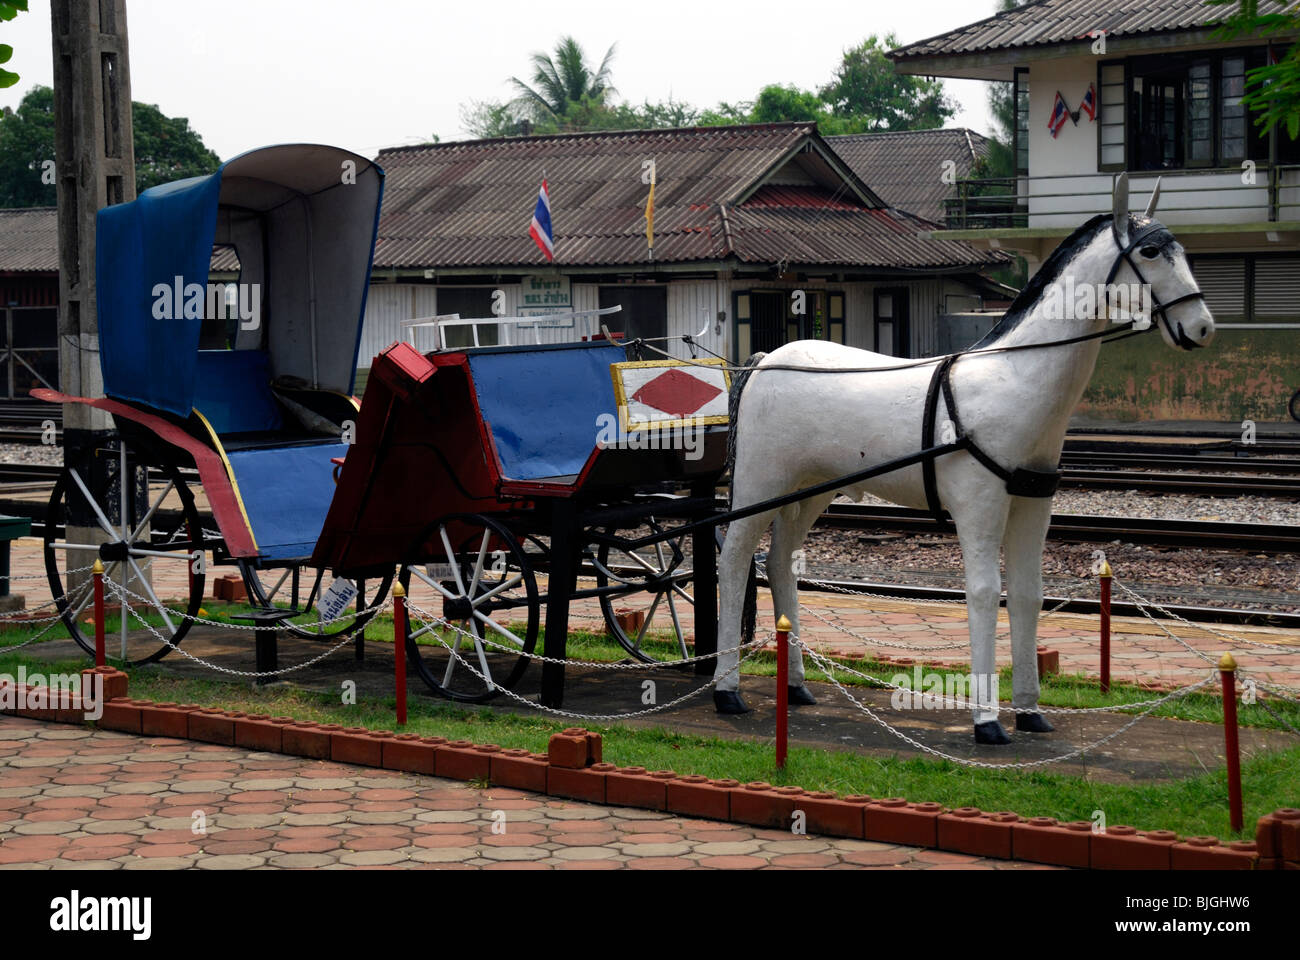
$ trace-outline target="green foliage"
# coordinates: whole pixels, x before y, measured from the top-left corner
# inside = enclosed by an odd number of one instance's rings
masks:
[[[133,103],[132,110],[137,193],[159,184],[181,179],[209,174],[215,171],[220,163],[219,157],[205,146],[200,136],[190,127],[187,118],[168,118],[154,105]]]
[[[24,12],[28,10],[28,0],[0,0],[0,22],[12,21],[19,12]],[[0,67],[0,89],[14,86],[20,79],[18,74]],[[0,43],[0,64],[10,62],[14,52],[11,45]]]
[[[0,207],[54,206],[57,201],[54,182],[43,182],[46,161],[53,161],[55,146],[54,97],[51,87],[37,85],[25,95],[17,110],[0,118]],[[206,147],[185,118],[168,118],[156,106],[135,102],[132,107],[137,193],[160,183],[211,173],[220,165],[219,157]]]
[[[53,111],[54,98],[52,88],[37,85],[24,96],[16,111],[0,116],[0,207],[54,206],[56,202],[56,189],[53,182],[43,183],[44,163],[54,159],[55,129]]]
[[[914,130],[939,128],[956,112],[957,104],[945,95],[942,81],[897,73],[886,52],[901,46],[891,32],[882,39],[873,34],[857,46],[847,50],[830,83],[821,89],[820,96],[832,115],[856,129],[824,131],[829,132],[857,132]]]
[[[786,84],[764,85],[754,100],[702,109],[674,100],[637,105],[610,102],[615,91],[609,70],[615,47],[611,46],[598,68],[589,66],[579,45],[570,37],[561,38],[552,54],[534,53],[532,84],[511,77],[518,96],[510,102],[472,101],[461,106],[461,127],[476,138],[622,129],[651,129],[796,121],[817,123],[822,134],[842,134],[884,130],[910,130],[940,127],[956,112],[956,104],[944,94],[942,82],[897,74],[885,53],[899,45],[892,33],[882,39],[874,35],[846,52],[830,82],[818,92]]]
[[[1293,140],[1300,138],[1300,41],[1291,43],[1279,62],[1247,71],[1247,92],[1241,102],[1256,115],[1254,123],[1266,133],[1279,126]],[[1237,8],[1224,20],[1217,34],[1224,39],[1234,39],[1244,35],[1273,36],[1294,36],[1300,33],[1300,7],[1277,0],[1205,0],[1208,6]]]
[[[585,53],[573,37],[565,36],[559,40],[552,55],[537,52],[530,57],[533,65],[532,86],[513,76],[510,80],[518,93],[513,106],[519,115],[531,118],[535,123],[554,123],[562,126],[570,122],[570,111],[593,112],[603,108],[608,97],[616,92],[611,82],[610,66],[615,50],[615,45],[610,46],[599,66],[594,69],[587,63]]]

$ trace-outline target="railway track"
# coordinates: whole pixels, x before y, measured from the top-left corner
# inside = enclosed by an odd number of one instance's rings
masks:
[[[1300,528],[1285,525],[1085,515],[1053,514],[1047,537],[1058,541],[1080,543],[1107,542],[1117,540],[1132,543],[1224,549],[1245,549],[1270,552],[1300,552]],[[818,521],[817,526],[852,529],[875,529],[911,533],[935,533],[941,530],[928,511],[908,508],[859,504],[832,504]]]
[[[1114,489],[1225,497],[1251,496],[1300,498],[1300,467],[1296,478],[1234,474],[1191,474],[1126,470],[1105,470],[1071,466],[1066,464],[1061,484],[1068,488],[1100,490]],[[58,466],[29,464],[0,464],[0,484],[52,482],[58,478]]]

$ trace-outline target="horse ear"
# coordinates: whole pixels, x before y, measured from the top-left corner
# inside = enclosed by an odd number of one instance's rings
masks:
[[[1113,194],[1113,230],[1117,239],[1123,247],[1127,247],[1129,238],[1129,184],[1126,172],[1121,172],[1116,179]]]
[[[1145,213],[1145,217],[1149,219],[1153,217],[1159,200],[1162,178],[1158,177],[1149,200]]]

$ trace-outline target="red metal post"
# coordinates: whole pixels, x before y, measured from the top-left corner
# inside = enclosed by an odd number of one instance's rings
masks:
[[[785,769],[788,746],[788,694],[789,688],[788,665],[788,636],[791,625],[790,621],[783,615],[778,618],[776,638],[777,652],[777,688],[776,692],[777,706],[776,729],[776,768]]]
[[[393,588],[394,602],[394,642],[397,726],[404,726],[407,722],[406,640],[407,628],[406,591],[400,583],[396,583]]]
[[[1100,692],[1107,693],[1110,688],[1111,591],[1112,581],[1112,571],[1108,563],[1103,560],[1099,571],[1100,583]]]
[[[1219,663],[1222,687],[1226,757],[1231,829],[1239,833],[1243,828],[1243,816],[1235,680],[1236,662],[1230,653],[1225,653]]]
[[[105,642],[105,611],[103,579],[104,575],[104,565],[97,557],[92,568],[94,615],[95,643],[95,666],[101,667],[106,665]]]

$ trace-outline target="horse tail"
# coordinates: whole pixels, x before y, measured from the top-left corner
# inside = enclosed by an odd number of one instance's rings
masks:
[[[729,422],[725,471],[729,475],[733,473],[737,446],[738,426],[738,413],[742,392],[748,380],[760,362],[767,354],[763,351],[752,355],[744,367],[736,374],[730,389],[728,403],[728,418]],[[730,486],[734,491],[734,481]],[[733,498],[729,495],[729,501]]]

